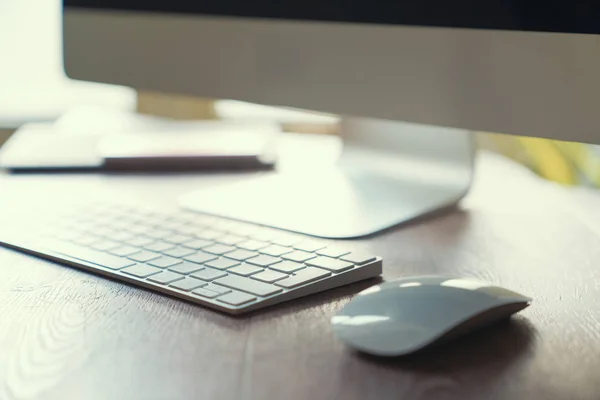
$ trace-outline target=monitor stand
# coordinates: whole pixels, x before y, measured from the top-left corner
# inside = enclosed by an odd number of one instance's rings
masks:
[[[462,130],[364,118],[346,118],[341,123],[343,150],[339,162],[329,167],[310,168],[266,174],[257,178],[251,178],[230,184],[202,189],[183,196],[179,202],[183,208],[326,238],[351,238],[369,235],[433,212],[456,204],[468,191],[473,177],[475,148],[472,132]],[[312,164],[311,154],[305,154],[306,167]]]

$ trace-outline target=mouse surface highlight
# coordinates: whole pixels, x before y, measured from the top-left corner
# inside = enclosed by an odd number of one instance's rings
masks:
[[[426,276],[399,279],[368,288],[360,293],[331,320],[334,331],[341,340],[351,347],[366,353],[383,356],[397,356],[409,354],[429,346],[461,335],[509,317],[513,314],[527,307],[532,299],[513,291],[474,280],[451,277]]]

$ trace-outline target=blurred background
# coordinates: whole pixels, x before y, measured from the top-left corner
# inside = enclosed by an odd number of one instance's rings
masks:
[[[163,117],[186,120],[223,118],[227,119],[265,117],[274,119],[281,122],[285,130],[309,134],[327,134],[334,135],[338,133],[337,117],[257,105],[236,101],[210,99],[140,91],[109,85],[70,81],[63,73],[60,28],[61,0],[1,0],[0,5],[0,118],[0,147],[20,125],[30,122],[52,122],[75,106],[87,105],[106,107]],[[565,185],[581,185],[600,187],[600,146],[522,137],[486,132],[477,132],[477,141],[480,148],[500,153],[526,166],[544,178]]]

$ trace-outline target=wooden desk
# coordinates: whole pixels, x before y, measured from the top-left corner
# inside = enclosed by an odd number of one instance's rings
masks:
[[[365,282],[319,294],[237,319],[140,289],[7,250],[0,250],[0,399],[374,399],[517,399],[540,400],[561,399],[600,400],[600,195],[587,190],[565,188],[540,180],[522,167],[486,153],[478,159],[478,174],[472,193],[459,210],[369,239],[352,241],[349,246],[365,248],[384,257],[385,279],[418,274],[447,274],[476,277],[509,287],[534,297],[534,304],[513,321],[427,353],[400,360],[381,360],[352,353],[333,337],[328,319],[357,292],[374,282]],[[24,196],[108,190],[127,196],[172,196],[189,189],[225,179],[221,176],[180,176],[19,175],[0,177],[1,212],[11,212],[7,205]]]
[[[11,129],[6,129],[0,128],[0,147],[2,147],[2,146],[7,139],[8,141],[8,139],[13,132],[13,130]]]

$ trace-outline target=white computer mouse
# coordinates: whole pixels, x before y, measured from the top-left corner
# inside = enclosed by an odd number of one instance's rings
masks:
[[[342,341],[353,348],[366,353],[383,356],[397,356],[406,355],[441,342],[464,334],[507,318],[528,306],[532,299],[510,290],[475,280],[450,277],[432,276],[423,276],[399,279],[368,288],[360,293],[339,312],[332,320],[333,330]]]

